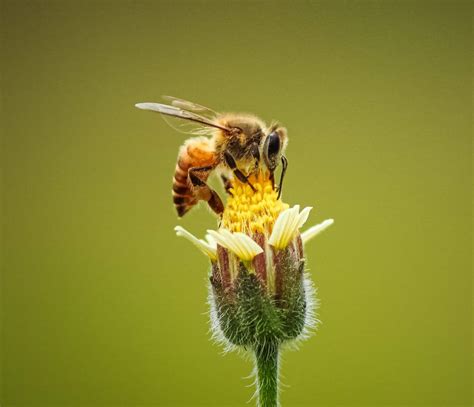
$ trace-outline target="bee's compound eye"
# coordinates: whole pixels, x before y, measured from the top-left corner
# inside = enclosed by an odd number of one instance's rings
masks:
[[[280,138],[278,134],[279,133],[273,132],[269,134],[268,139],[267,153],[269,157],[276,155],[279,152],[280,148]]]
[[[278,164],[278,159],[280,151],[281,146],[279,134],[275,131],[272,131],[267,137],[265,141],[263,152],[263,156],[266,164],[269,170],[273,172]]]

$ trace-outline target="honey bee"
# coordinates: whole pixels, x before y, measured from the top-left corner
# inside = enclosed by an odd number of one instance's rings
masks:
[[[274,187],[274,172],[281,162],[282,168],[278,189],[278,199],[281,194],[283,180],[288,163],[284,153],[288,140],[286,129],[276,123],[267,127],[263,121],[254,115],[248,114],[218,113],[213,110],[191,102],[173,97],[165,97],[171,104],[151,103],[137,103],[136,108],[157,112],[164,116],[180,119],[181,123],[191,124],[192,128],[185,132],[195,136],[185,141],[179,151],[172,187],[173,202],[180,218],[201,200],[206,201],[209,206],[219,217],[225,208],[220,197],[206,182],[214,170],[219,174],[226,191],[230,194],[231,180],[235,177],[241,182],[247,184],[256,191],[248,177],[259,171],[268,171]]]

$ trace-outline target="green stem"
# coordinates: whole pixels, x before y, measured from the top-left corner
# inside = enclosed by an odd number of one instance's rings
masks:
[[[278,345],[273,343],[268,343],[263,345],[256,347],[255,352],[256,365],[257,369],[258,403],[259,407],[279,407],[278,396],[278,384],[279,364]]]

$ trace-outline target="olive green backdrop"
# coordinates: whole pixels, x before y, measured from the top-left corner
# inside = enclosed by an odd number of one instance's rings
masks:
[[[209,341],[206,298],[207,259],[185,241],[174,236],[173,227],[179,223],[198,235],[217,224],[204,206],[178,221],[171,203],[170,191],[177,150],[185,137],[172,130],[157,116],[132,107],[138,101],[159,101],[161,94],[176,95],[222,110],[250,111],[269,121],[277,118],[289,129],[289,169],[283,195],[287,203],[316,206],[309,222],[315,223],[332,216],[337,223],[308,246],[309,267],[321,299],[319,332],[298,350],[283,356],[283,406],[467,406],[472,404],[471,345],[471,94],[472,2],[262,2],[2,1],[2,219],[2,406],[118,406],[244,406],[252,394],[249,363],[234,354],[226,356]]]

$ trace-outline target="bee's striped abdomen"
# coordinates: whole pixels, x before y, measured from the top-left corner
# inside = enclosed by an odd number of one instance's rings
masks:
[[[179,217],[184,216],[193,206],[197,204],[198,200],[194,193],[192,184],[190,182],[188,176],[189,169],[195,167],[200,167],[213,165],[215,161],[215,154],[210,147],[210,140],[206,138],[194,138],[186,141],[180,149],[173,179],[173,185],[172,189],[173,201]]]

